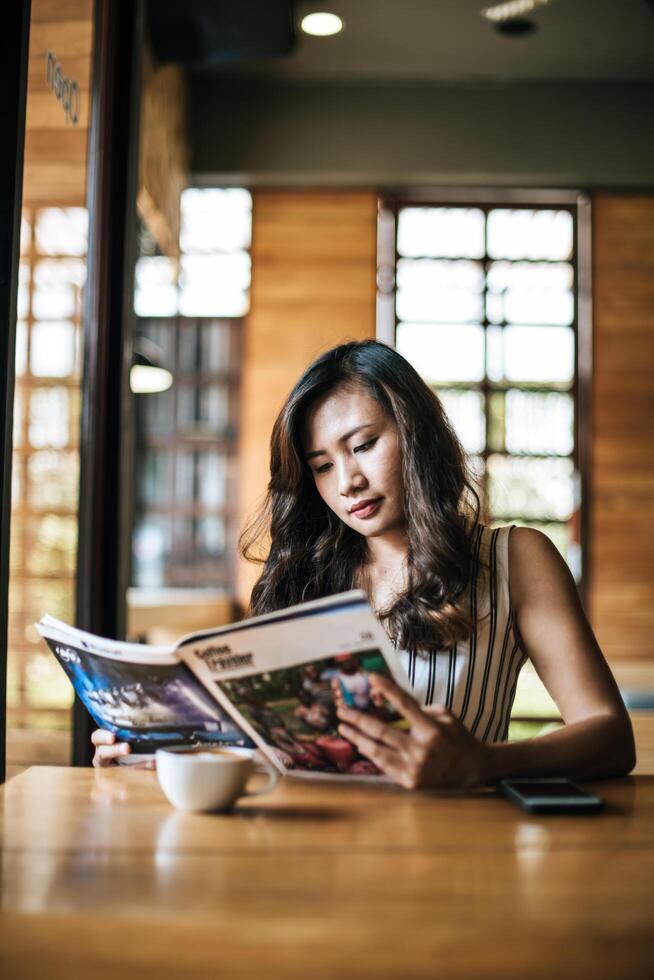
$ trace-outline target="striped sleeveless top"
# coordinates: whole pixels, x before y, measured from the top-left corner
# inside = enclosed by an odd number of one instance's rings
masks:
[[[483,742],[506,741],[511,711],[520,671],[526,659],[520,648],[514,629],[514,617],[510,601],[508,569],[508,544],[511,527],[493,529],[479,525],[475,533],[470,588],[470,603],[473,627],[470,637],[454,647],[416,655],[398,649],[398,654],[407,672],[416,699],[423,706],[444,705],[456,715],[470,732]]]

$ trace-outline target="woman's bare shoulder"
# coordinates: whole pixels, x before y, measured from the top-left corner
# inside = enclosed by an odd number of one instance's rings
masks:
[[[509,539],[509,554],[518,556],[523,555],[533,557],[537,554],[545,554],[553,550],[558,556],[559,553],[552,541],[544,532],[534,528],[516,525],[511,528]]]
[[[526,601],[532,602],[536,598],[558,597],[567,599],[576,598],[576,588],[574,580],[564,559],[556,547],[547,535],[534,528],[514,526],[509,537],[509,582],[512,604],[517,608]]]

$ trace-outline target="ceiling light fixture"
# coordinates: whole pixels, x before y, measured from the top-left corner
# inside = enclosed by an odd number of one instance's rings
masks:
[[[484,18],[497,24],[506,21],[523,17],[538,8],[549,4],[552,0],[508,0],[508,2],[499,3],[492,6],[482,9],[481,14]]]
[[[135,394],[159,393],[168,390],[173,384],[173,374],[160,364],[161,351],[155,343],[144,337],[138,337],[135,342],[130,373],[130,390]]]
[[[314,36],[330,36],[339,33],[344,27],[342,19],[333,13],[325,12],[314,12],[303,17],[300,24],[302,31],[307,34]]]

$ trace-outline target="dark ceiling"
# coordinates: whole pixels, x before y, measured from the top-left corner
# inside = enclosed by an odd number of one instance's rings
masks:
[[[154,53],[160,63],[176,63],[191,66],[221,66],[233,63],[251,63],[257,60],[290,55],[295,43],[294,10],[290,0],[181,0],[150,0],[147,6],[147,20],[149,37]]]
[[[633,81],[654,79],[654,5],[648,0],[552,0],[529,15],[536,28],[530,35],[513,37],[502,36],[480,13],[492,0],[329,0],[313,2],[278,0],[151,0],[149,13],[154,50],[161,60],[183,62],[195,71],[257,76],[290,83],[315,82],[409,82],[458,84],[485,81]],[[340,14],[346,29],[337,36],[326,38],[307,37],[296,28],[303,13],[323,8]]]

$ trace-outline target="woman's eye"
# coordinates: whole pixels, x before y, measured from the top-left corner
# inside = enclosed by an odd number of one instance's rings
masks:
[[[316,468],[315,473],[317,474],[321,474],[327,472],[330,468],[332,464],[330,463],[326,463]]]
[[[376,437],[359,446],[355,447],[353,451],[356,453],[360,452],[364,452],[371,448],[377,442],[377,437]]]

